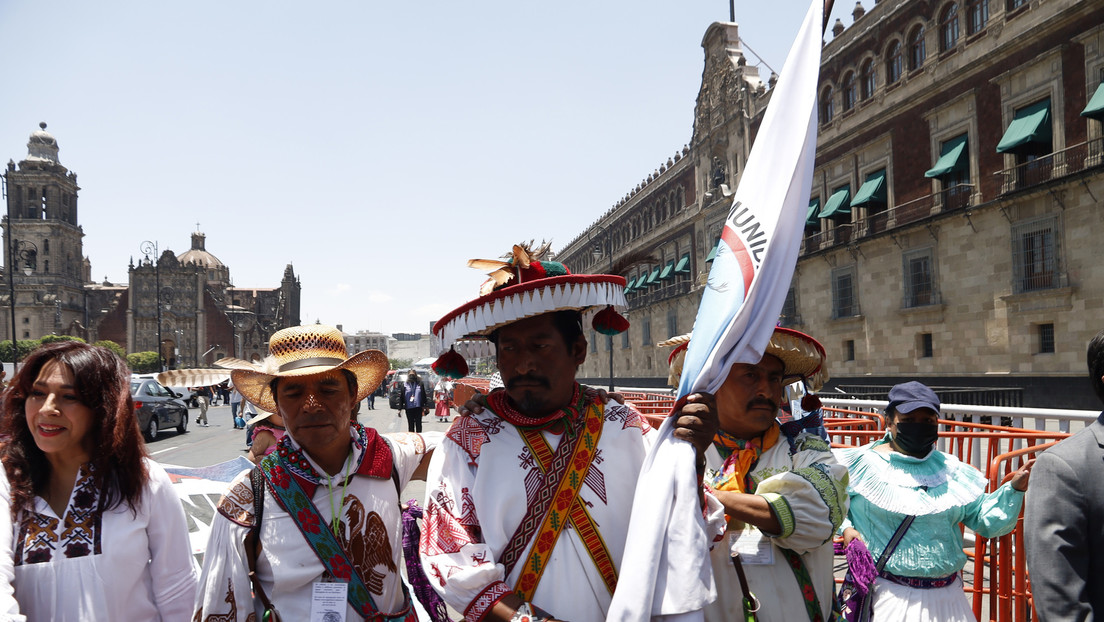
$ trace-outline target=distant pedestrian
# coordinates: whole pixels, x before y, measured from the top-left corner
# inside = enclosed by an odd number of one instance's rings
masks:
[[[196,420],[197,424],[203,427],[209,427],[207,415],[211,393],[210,387],[205,386],[199,387],[196,393],[196,398],[200,412]]]
[[[416,371],[411,369],[408,374],[406,383],[402,386],[403,404],[408,422],[408,432],[420,433],[422,429],[422,418],[428,411],[425,389]]]
[[[438,381],[434,388],[435,410],[435,415],[438,422],[447,422],[450,418],[450,410],[452,398],[453,382],[446,377],[441,377]]]
[[[252,426],[247,423],[248,420],[254,418],[258,413],[257,409],[250,401],[243,400],[240,407],[239,412],[235,419],[235,424],[238,429],[245,429],[246,443],[247,449],[252,445]]]
[[[229,402],[231,409],[232,418],[234,423],[235,429],[240,429],[244,428],[244,420],[239,424],[238,408],[240,408],[243,398],[241,393],[235,388],[231,386],[231,392],[229,398]]]

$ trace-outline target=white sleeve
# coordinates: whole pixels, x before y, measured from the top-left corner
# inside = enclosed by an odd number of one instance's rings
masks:
[[[149,473],[149,479],[143,502],[149,512],[147,531],[150,553],[150,572],[152,580],[153,600],[164,621],[190,621],[197,582],[194,558],[192,554],[185,514],[178,494],[173,490],[171,481],[161,466],[148,459],[146,463]]]
[[[25,617],[19,614],[19,605],[15,598],[12,583],[14,578],[13,559],[13,540],[14,534],[10,508],[11,493],[5,470],[0,464],[0,622],[24,622]]]
[[[399,477],[400,489],[405,489],[414,473],[421,465],[423,460],[428,459],[444,437],[444,433],[431,431],[422,433],[389,433],[383,435],[389,442],[392,452],[392,459]]]
[[[505,583],[505,568],[495,558],[491,548],[483,542],[480,526],[474,512],[464,513],[465,504],[460,491],[475,489],[476,473],[478,466],[468,454],[450,438],[445,437],[432,456],[427,477],[424,522],[419,547],[421,562],[431,584],[451,608],[479,620],[482,611],[481,604],[492,604],[501,594],[511,591]]]
[[[757,485],[756,494],[765,498],[774,510],[782,526],[781,534],[773,536],[777,545],[801,553],[816,549],[830,540],[846,517],[849,505],[847,468],[837,461],[826,441],[814,435],[803,435],[797,439],[797,451],[792,457],[792,470],[779,473],[763,480]]]
[[[199,578],[199,588],[194,598],[195,620],[209,619],[221,615],[228,621],[231,608],[237,611],[232,622],[245,622],[255,616],[251,582],[248,575],[248,564],[244,547],[244,539],[250,529],[231,520],[222,512],[227,510],[227,505],[220,499],[219,510],[214,515]],[[249,470],[236,478],[230,489],[237,489],[240,497],[244,491],[243,485],[248,492],[248,502],[252,504],[252,494],[249,482]],[[252,513],[238,518],[252,524]]]

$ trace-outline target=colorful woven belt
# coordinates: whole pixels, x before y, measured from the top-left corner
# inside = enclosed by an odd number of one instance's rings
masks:
[[[882,570],[879,576],[894,583],[905,586],[920,589],[929,589],[942,588],[952,584],[958,579],[958,573],[956,572],[951,575],[940,578],[907,577],[895,575],[887,571]]]

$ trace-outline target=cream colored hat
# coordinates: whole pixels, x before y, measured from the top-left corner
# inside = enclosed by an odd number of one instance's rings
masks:
[[[776,357],[782,361],[785,375],[799,375],[805,379],[810,389],[814,392],[819,391],[830,377],[824,367],[826,356],[824,348],[817,340],[802,332],[782,327],[776,327],[767,346],[765,353]],[[656,344],[661,347],[677,346],[669,357],[669,383],[673,386],[678,386],[680,379],[685,355],[692,333],[687,333]]]
[[[269,341],[270,354],[265,360],[260,371],[249,369],[236,369],[231,372],[231,379],[243,397],[264,411],[275,412],[277,408],[270,386],[273,378],[310,376],[336,369],[347,369],[357,376],[356,402],[362,400],[379,386],[390,366],[386,355],[377,350],[368,350],[349,357],[342,334],[337,328],[321,325],[308,325],[287,328],[274,333]]]

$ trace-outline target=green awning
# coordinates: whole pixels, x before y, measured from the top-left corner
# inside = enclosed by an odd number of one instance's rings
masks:
[[[851,202],[851,206],[863,206],[872,203],[886,204],[886,196],[885,171],[884,169],[868,175],[865,182],[860,188]]]
[[[670,260],[663,269],[660,275],[659,280],[667,280],[673,276],[674,268],[674,260]]]
[[[628,293],[632,291],[634,287],[636,282],[636,278],[631,278],[627,280],[625,289],[625,293]]]
[[[827,201],[823,210],[818,214],[818,218],[829,218],[837,214],[850,214],[850,208],[849,203],[850,193],[848,187],[844,187],[837,190]]]
[[[1083,116],[1099,120],[1104,122],[1104,81],[1097,88],[1085,109],[1080,114]]]
[[[1030,106],[1017,110],[1013,119],[997,146],[996,151],[1000,153],[1012,152],[1022,146],[1034,143],[1050,143],[1052,138],[1052,131],[1050,115],[1050,102],[1049,98]]]
[[[963,169],[967,166],[968,160],[964,155],[968,153],[967,146],[967,135],[964,134],[943,143],[940,158],[933,167],[925,173],[925,177],[936,178]]]
[[[719,239],[714,245],[711,250],[708,254],[705,261],[709,262],[714,260],[718,250],[720,241]]]
[[[647,284],[650,285],[654,283],[658,280],[661,271],[661,267],[656,267],[650,274],[647,279]]]
[[[818,222],[818,218],[815,216],[820,209],[820,203],[819,199],[812,199],[809,204],[809,208],[807,213],[806,226],[815,226]]]
[[[680,259],[678,263],[675,267],[674,272],[678,274],[689,273],[689,263],[690,257],[689,253],[685,253]]]

